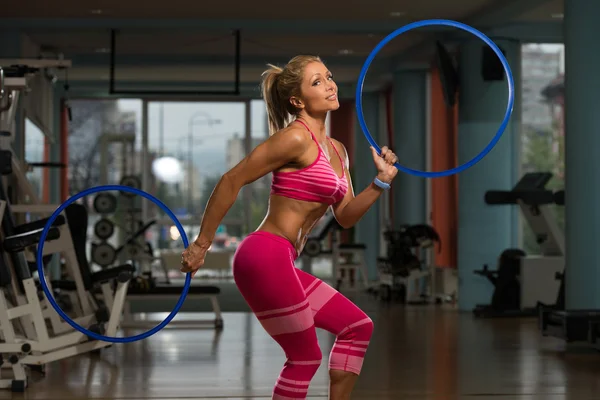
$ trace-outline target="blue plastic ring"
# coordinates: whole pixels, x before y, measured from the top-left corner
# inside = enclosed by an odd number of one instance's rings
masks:
[[[430,178],[450,176],[465,170],[473,166],[489,153],[498,142],[507,126],[513,111],[514,101],[514,80],[512,72],[505,56],[495,43],[484,34],[471,26],[451,20],[439,19],[433,19],[414,22],[404,26],[391,33],[378,44],[370,54],[364,64],[360,73],[356,89],[356,109],[360,126],[365,136],[369,142],[377,151],[380,155],[381,150],[371,135],[366,125],[363,113],[362,96],[364,81],[369,67],[377,53],[389,42],[397,36],[413,29],[428,26],[443,25],[458,28],[466,31],[478,37],[494,50],[502,64],[508,80],[508,102],[504,118],[496,134],[488,145],[477,156],[465,163],[454,168],[446,170],[433,172],[427,172],[404,167],[397,162],[393,165],[401,171],[416,176]]]
[[[64,209],[75,201],[90,194],[106,191],[119,191],[132,193],[144,197],[160,207],[174,222],[183,240],[186,249],[189,244],[185,231],[182,225],[171,210],[163,203],[153,196],[141,190],[132,187],[119,185],[104,185],[90,188],[83,191],[71,197],[65,202],[51,215],[42,232],[37,252],[37,267],[41,285],[48,300],[52,306],[63,319],[75,329],[92,338],[101,341],[116,343],[128,343],[144,339],[156,333],[167,325],[175,316],[181,308],[190,288],[191,282],[191,273],[187,273],[185,284],[181,295],[173,311],[159,324],[150,330],[139,335],[127,337],[111,337],[98,334],[80,326],[71,319],[64,313],[56,302],[45,281],[43,261],[43,248],[50,228],[58,216]]]

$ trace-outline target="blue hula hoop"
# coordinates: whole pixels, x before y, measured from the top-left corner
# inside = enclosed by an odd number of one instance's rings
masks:
[[[55,220],[66,207],[82,197],[95,193],[105,191],[119,191],[132,193],[144,197],[160,207],[173,221],[182,237],[185,248],[187,248],[189,244],[185,231],[182,225],[171,210],[163,203],[158,199],[148,193],[132,187],[119,185],[103,185],[89,188],[71,197],[57,208],[45,224],[41,236],[37,252],[37,266],[42,288],[48,300],[52,306],[63,319],[75,329],[92,338],[101,341],[116,343],[128,343],[144,339],[156,333],[166,326],[175,316],[182,306],[187,295],[191,284],[191,273],[187,273],[185,284],[181,295],[173,311],[159,324],[148,331],[138,335],[127,337],[111,337],[98,334],[87,329],[81,326],[76,323],[64,313],[56,302],[45,281],[43,261],[43,248],[50,228]]]
[[[507,126],[513,111],[514,101],[514,78],[508,62],[506,58],[496,44],[483,33],[468,25],[456,21],[441,19],[433,19],[414,22],[404,26],[391,33],[377,45],[367,58],[360,72],[356,89],[356,110],[360,126],[367,140],[377,151],[380,155],[381,150],[371,135],[366,124],[363,113],[362,96],[364,81],[369,67],[377,53],[390,41],[401,34],[413,29],[427,26],[442,25],[458,28],[473,34],[478,37],[489,46],[491,47],[501,61],[508,80],[508,101],[506,111],[504,117],[496,134],[487,146],[476,156],[467,162],[454,168],[446,170],[434,172],[427,172],[404,167],[397,162],[393,165],[399,170],[412,175],[429,178],[443,177],[455,174],[465,170],[473,166],[489,153],[498,142]]]

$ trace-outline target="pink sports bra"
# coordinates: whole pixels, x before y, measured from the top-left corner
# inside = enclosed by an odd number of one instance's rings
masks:
[[[348,189],[348,184],[345,175],[345,168],[343,168],[342,176],[338,177],[335,171],[326,157],[322,149],[317,140],[306,124],[299,120],[295,121],[300,123],[308,130],[319,149],[318,155],[315,161],[307,167],[295,171],[281,172],[273,172],[271,194],[282,196],[298,200],[323,203],[330,205],[334,204],[342,200]],[[339,158],[342,166],[345,164],[332,142],[332,146]]]

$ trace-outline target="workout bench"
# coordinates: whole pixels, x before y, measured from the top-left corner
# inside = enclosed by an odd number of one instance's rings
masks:
[[[143,328],[155,326],[159,322],[152,320],[135,320],[131,311],[131,301],[136,300],[146,300],[150,298],[154,298],[162,300],[176,300],[180,297],[183,290],[182,286],[170,284],[160,284],[147,289],[130,286],[126,300],[122,324],[123,328]],[[168,326],[189,327],[205,327],[208,325],[213,325],[215,329],[222,329],[224,325],[218,298],[221,291],[219,287],[210,285],[194,285],[192,284],[188,292],[186,299],[193,300],[208,299],[211,303],[215,318],[207,320],[183,320],[173,319]],[[206,253],[205,262],[207,269],[223,271],[230,269],[231,252],[220,252],[210,251]],[[162,261],[169,271],[169,266],[179,266],[181,263],[181,251],[166,251],[161,254]]]

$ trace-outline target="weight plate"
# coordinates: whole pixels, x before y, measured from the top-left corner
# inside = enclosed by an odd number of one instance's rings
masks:
[[[309,239],[306,243],[304,248],[303,251],[306,255],[310,257],[314,257],[318,256],[321,252],[321,245],[319,240],[315,239]]]
[[[128,186],[137,189],[141,189],[141,183],[140,179],[136,176],[131,175],[127,175],[122,178],[120,182],[120,185],[124,186]],[[124,192],[120,192],[122,196],[129,197],[135,197],[135,193]]]
[[[94,229],[95,235],[99,238],[105,240],[112,236],[114,232],[114,225],[109,219],[103,218],[96,222]]]
[[[103,267],[109,266],[113,264],[116,258],[116,252],[114,248],[110,244],[106,243],[99,244],[93,244],[91,257],[93,262]]]
[[[94,199],[93,206],[95,211],[100,214],[110,214],[115,212],[117,208],[117,200],[115,196],[109,193],[99,193]]]

